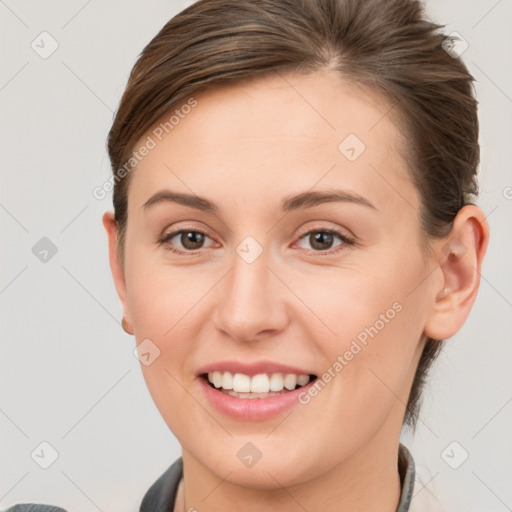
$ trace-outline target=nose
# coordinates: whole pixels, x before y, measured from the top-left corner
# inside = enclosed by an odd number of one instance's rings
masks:
[[[246,260],[237,253],[233,256],[231,269],[217,288],[215,313],[214,317],[216,326],[223,334],[238,341],[251,341],[270,337],[286,328],[289,321],[286,300],[286,287],[268,266],[269,262],[265,251],[253,261]]]

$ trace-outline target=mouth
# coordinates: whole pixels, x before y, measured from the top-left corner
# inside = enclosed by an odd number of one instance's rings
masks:
[[[209,372],[200,374],[199,377],[204,380],[209,387],[223,394],[242,399],[264,399],[283,395],[299,389],[309,384],[317,378],[315,374],[297,373],[271,372],[267,373],[259,373],[252,376],[244,373],[236,373],[228,371],[211,371]]]
[[[291,366],[275,361],[266,361],[262,360],[249,362],[238,360],[226,360],[211,363],[198,369],[196,375],[201,391],[208,402],[212,407],[222,414],[237,420],[248,421],[262,421],[274,418],[297,406],[303,407],[299,397],[317,382],[317,375],[312,373],[312,369],[298,366]]]

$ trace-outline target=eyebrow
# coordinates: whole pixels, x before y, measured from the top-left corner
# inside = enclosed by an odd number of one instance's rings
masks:
[[[145,210],[159,203],[167,203],[165,202],[176,203],[210,213],[218,213],[218,209],[216,205],[209,200],[196,195],[174,192],[170,190],[161,190],[150,197],[141,207]]]
[[[282,209],[286,212],[299,209],[312,207],[329,202],[346,202],[360,205],[377,210],[377,209],[372,203],[362,196],[355,193],[339,190],[329,190],[327,191],[309,191],[285,198],[282,203]]]
[[[341,190],[329,190],[327,191],[308,191],[291,196],[287,196],[282,200],[281,207],[284,212],[288,212],[300,209],[313,207],[324,203],[333,202],[343,202],[361,205],[376,210],[378,209],[364,197],[354,193]],[[176,192],[167,189],[159,191],[150,197],[141,207],[146,210],[155,205],[161,203],[176,203],[203,211],[209,213],[217,214],[220,210],[214,203],[207,199],[196,195]]]

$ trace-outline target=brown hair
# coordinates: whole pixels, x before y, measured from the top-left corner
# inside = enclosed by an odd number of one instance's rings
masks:
[[[431,237],[442,237],[449,233],[452,221],[467,199],[477,195],[476,171],[479,161],[477,103],[473,94],[472,77],[461,60],[450,56],[444,48],[451,39],[439,30],[443,27],[426,20],[419,0],[199,0],[172,18],[142,51],[132,70],[108,137],[108,150],[115,179],[113,200],[118,230],[118,247],[122,261],[127,220],[127,193],[131,175],[125,165],[141,137],[166,114],[203,89],[263,76],[275,72],[309,73],[319,70],[328,69],[379,91],[394,101],[392,108],[400,118],[403,131],[407,136],[407,158],[413,180],[421,194],[422,204],[420,217],[424,233]],[[418,418],[421,392],[428,370],[440,351],[440,340],[427,339],[416,373],[408,401],[404,422],[414,429]]]

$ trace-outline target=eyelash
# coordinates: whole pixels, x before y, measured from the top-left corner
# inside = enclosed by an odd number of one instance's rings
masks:
[[[305,249],[306,253],[323,256],[329,256],[339,252],[346,245],[351,246],[356,244],[355,240],[337,230],[329,228],[315,228],[305,232],[299,236],[298,241],[302,240],[305,237],[314,233],[318,233],[331,234],[336,236],[343,242],[333,249],[329,249],[325,251],[318,251],[314,249]],[[200,229],[195,228],[191,229],[184,228],[164,235],[158,240],[158,245],[163,245],[167,243],[178,234],[191,232],[194,233],[199,233],[209,238],[210,238],[208,234]],[[174,254],[181,255],[195,255],[200,249],[193,251],[184,251],[170,247],[166,247],[167,250]]]

